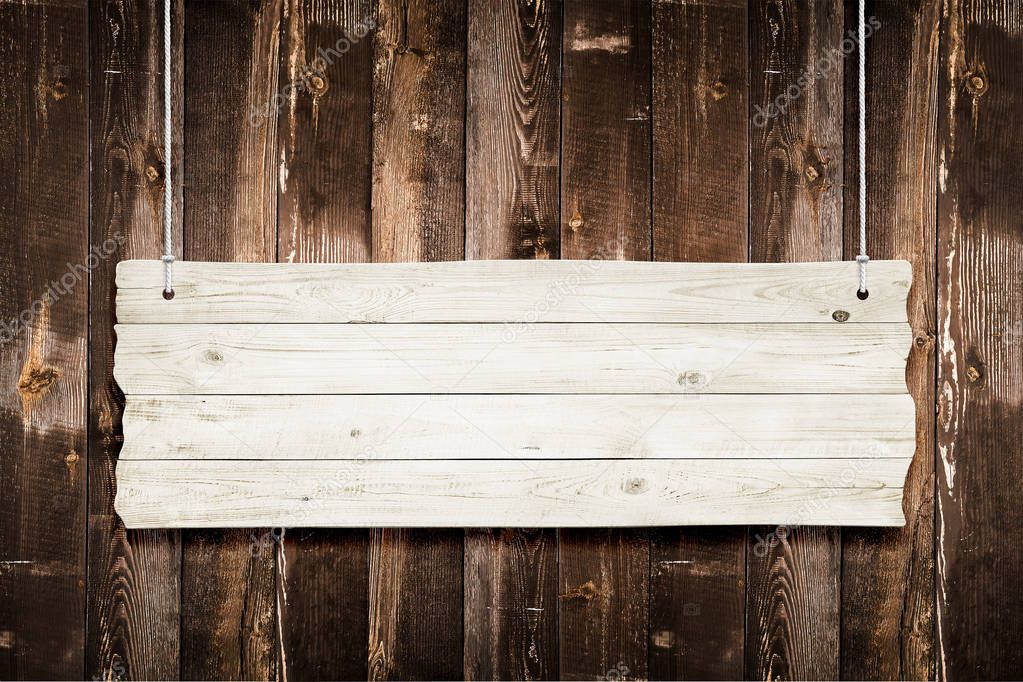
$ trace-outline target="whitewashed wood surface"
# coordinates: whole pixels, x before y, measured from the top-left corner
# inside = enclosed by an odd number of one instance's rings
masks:
[[[901,488],[915,445],[914,407],[904,381],[911,336],[905,306],[911,272],[904,261],[871,263],[870,298],[855,297],[855,263],[736,265],[583,261],[328,265],[177,263],[174,300],[161,298],[159,262],[127,261],[118,266],[115,378],[126,395],[123,447],[117,469],[117,508],[128,527],[375,526],[603,526],[764,523],[850,525],[901,525]]]
[[[270,461],[176,460],[119,462],[116,509],[128,527],[373,526],[556,527],[752,524],[902,525],[901,497],[909,459],[813,460],[595,460]]]
[[[908,458],[914,453],[914,403],[909,395],[796,395],[790,396],[693,394],[689,395],[546,395],[184,396],[129,396],[123,419],[124,446],[119,459],[137,459],[429,459],[439,453],[450,459],[750,458],[755,459],[846,458]]]
[[[119,323],[251,323],[442,322],[767,322],[771,323],[830,322],[836,309],[849,312],[848,322],[904,322],[912,269],[907,261],[871,261],[870,266],[870,297],[862,301],[856,297],[857,269],[855,262],[765,264],[636,262],[591,260],[535,261],[470,261],[450,263],[328,264],[282,264],[181,262],[174,264],[175,299],[166,302],[162,296],[162,263],[151,260],[129,260],[118,263],[116,311]]]
[[[336,324],[116,325],[115,377],[125,393],[140,394],[505,393],[682,393],[697,390],[720,393],[905,393],[904,371],[912,334],[906,324],[821,325],[653,324],[559,324],[497,325],[493,324]]]

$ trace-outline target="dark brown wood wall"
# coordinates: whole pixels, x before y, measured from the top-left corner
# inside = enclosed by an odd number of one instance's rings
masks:
[[[909,315],[915,333],[906,378],[917,403],[918,451],[907,482],[905,529],[774,528],[351,530],[126,531],[112,509],[123,397],[111,377],[116,261],[159,257],[165,164],[162,148],[162,5],[152,0],[5,0],[0,3],[0,435],[0,679],[128,679],[959,679],[1023,677],[1023,582],[1020,577],[1023,467],[1023,129],[1023,11],[1015,0],[872,0],[867,11],[878,22],[868,46],[868,232],[873,258],[906,258],[915,265]],[[832,0],[174,0],[175,238],[177,256],[195,260],[319,262],[531,258],[711,261],[801,261],[852,258],[857,250],[855,54],[841,55],[856,21],[854,3]],[[776,117],[761,114],[774,101],[786,106]]]

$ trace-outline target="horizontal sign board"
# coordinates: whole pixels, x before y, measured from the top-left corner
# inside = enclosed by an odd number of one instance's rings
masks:
[[[856,297],[856,263],[760,264],[697,264],[594,261],[485,261],[414,264],[252,264],[183,262],[175,265],[175,298],[163,300],[160,263],[128,260],[118,266],[115,377],[126,396],[124,444],[117,470],[117,509],[128,527],[367,526],[605,526],[716,524],[902,525],[902,485],[914,451],[915,413],[904,380],[911,337],[905,306],[912,273],[904,261],[871,262],[869,298]]]

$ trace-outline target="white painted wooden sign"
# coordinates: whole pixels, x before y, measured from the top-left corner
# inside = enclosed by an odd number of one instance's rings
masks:
[[[378,526],[623,526],[713,524],[903,525],[902,487],[914,450],[915,412],[904,378],[911,335],[905,306],[912,274],[906,261],[871,262],[869,298],[858,300],[856,263],[714,264],[593,261],[485,261],[414,264],[242,264],[181,262],[175,265],[175,299],[163,300],[161,263],[131,260],[118,265],[115,376],[126,396],[124,443],[117,469],[116,509],[128,527]]]

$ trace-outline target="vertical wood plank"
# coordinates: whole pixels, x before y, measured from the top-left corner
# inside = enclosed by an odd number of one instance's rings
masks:
[[[549,529],[490,529],[486,530],[467,530],[465,540],[465,678],[471,680],[516,679],[542,680],[558,678],[558,611],[557,532]]]
[[[280,121],[278,261],[287,262],[343,262],[368,260],[371,252],[370,187],[371,92],[373,11],[369,0],[286,0],[281,53],[281,88],[270,104]],[[278,618],[281,641],[281,676],[285,679],[367,679],[368,670],[368,531],[361,530],[292,529],[278,534]]]
[[[748,100],[747,9],[745,0],[721,0],[695,5],[672,2],[653,3],[652,89],[653,93],[653,251],[656,260],[744,262],[748,259]],[[707,529],[660,530],[651,536],[650,581],[650,679],[741,679],[744,665],[746,553],[746,529]]]
[[[276,254],[277,178],[276,114],[261,108],[277,91],[277,66],[282,0],[262,0],[252,3],[234,1],[210,3],[185,0],[185,21],[188,28],[188,50],[185,56],[185,116],[184,253],[187,260],[274,262]],[[181,621],[181,676],[186,679],[275,679],[278,650],[275,616],[275,551],[272,540],[279,536],[268,529],[234,529],[222,531],[186,531],[182,534]],[[244,432],[234,435],[244,442]]]
[[[469,2],[468,31],[466,154],[466,258],[557,258],[560,253],[559,197],[560,87],[562,13],[560,1],[524,0],[494,6]],[[465,532],[464,676],[470,680],[558,678],[557,600],[557,532],[550,529],[472,529]]]
[[[279,180],[281,197],[278,257],[283,262],[357,262],[370,260],[371,233],[369,184],[372,134],[371,107],[372,36],[375,24],[371,0],[287,0],[284,27],[283,70],[285,81],[270,102],[268,114],[282,115]]]
[[[115,266],[118,259],[159,257],[162,249],[162,208],[164,183],[162,58],[163,52],[162,5],[158,2],[129,3],[104,1],[90,4],[90,134],[92,177],[91,242],[93,249],[111,240],[122,240],[119,250],[93,268],[90,289],[89,535],[88,540],[89,587],[85,677],[100,679],[173,679],[179,677],[180,570],[181,566],[180,533],[173,531],[126,531],[114,511],[114,467],[120,447],[123,397],[113,378]],[[174,121],[182,121],[182,2],[173,4]],[[181,128],[175,128],[172,182],[175,190],[174,234],[177,256],[181,256]]]
[[[465,3],[455,0],[429,3],[421,0],[378,0],[374,41],[372,218],[374,261],[461,260],[465,255],[465,96],[467,17]],[[369,679],[460,679],[463,674],[463,532],[450,530],[383,529],[373,531],[370,550]]]
[[[1023,232],[1020,228],[1018,191],[1023,179],[1021,127],[1004,123],[1018,118],[1023,106],[1023,16],[1018,3],[1007,1],[950,0],[944,4],[938,131],[938,293],[937,556],[938,679],[1014,679],[1023,669],[1023,652],[1017,644],[1023,636],[1023,596],[1019,567],[1023,555],[1015,531],[1023,525],[1023,509],[1018,500],[1023,461],[1019,456],[1023,427],[1020,417],[1023,399]]]
[[[430,3],[419,0],[378,0],[374,54],[373,167],[373,257],[376,262],[450,260],[463,258],[465,241],[465,161],[464,152],[465,122],[465,58],[467,30],[465,3],[452,0]]]
[[[280,103],[278,75],[281,22],[284,0],[225,0],[213,3],[185,0],[185,18],[188,44],[185,59],[185,146],[184,226],[188,260],[274,262],[276,253],[277,191],[277,107]]]
[[[4,246],[0,253],[0,356],[4,387],[0,395],[0,439],[4,443],[0,464],[0,644],[0,679],[74,679],[83,676],[85,633],[86,438],[89,244],[88,237],[89,81],[86,3],[6,3],[0,7],[0,102],[0,232]]]
[[[378,529],[373,531],[370,553],[370,641],[369,680],[397,679],[408,680],[461,679],[463,672],[462,582],[463,532],[453,530],[396,529]]]
[[[913,263],[914,282],[908,306],[915,339],[909,355],[907,382],[917,404],[917,452],[906,482],[904,504],[908,523],[901,529],[847,529],[843,531],[841,676],[845,679],[934,679],[934,568],[933,553],[935,300],[936,132],[940,0],[895,1],[879,0],[868,4],[867,14],[877,27],[868,40],[867,137],[868,147],[868,242],[871,258],[903,258]],[[857,56],[854,52],[846,62],[845,223],[845,253],[848,260],[858,253],[858,207]],[[851,31],[858,25],[856,7],[848,4],[846,25]]]
[[[652,87],[653,97],[653,230],[654,260],[677,261],[745,262],[748,258],[749,164],[747,132],[749,111],[747,4],[744,0],[716,0],[695,4],[665,0],[653,3]]]
[[[833,53],[842,47],[844,13],[841,1],[772,0],[750,5],[750,163],[750,249],[753,262],[835,260],[842,258],[842,219],[843,59]],[[839,674],[841,532],[830,527],[752,527],[747,547],[746,677],[760,679],[836,679]]]
[[[596,0],[570,0],[564,5],[561,205],[563,258],[608,258],[630,260],[649,260],[651,256],[650,203],[650,2],[642,0],[609,3]]]
[[[466,150],[466,258],[557,258],[560,252],[559,213],[560,71],[561,67],[562,13],[560,0],[517,0],[496,5],[469,3],[468,36]]]
[[[561,220],[562,256],[566,258],[649,260],[651,256],[650,47],[650,3],[640,0],[612,3],[589,0],[570,0],[564,5]],[[649,541],[645,530],[569,530],[559,532],[559,658],[561,679],[642,678],[647,677],[649,558]]]

